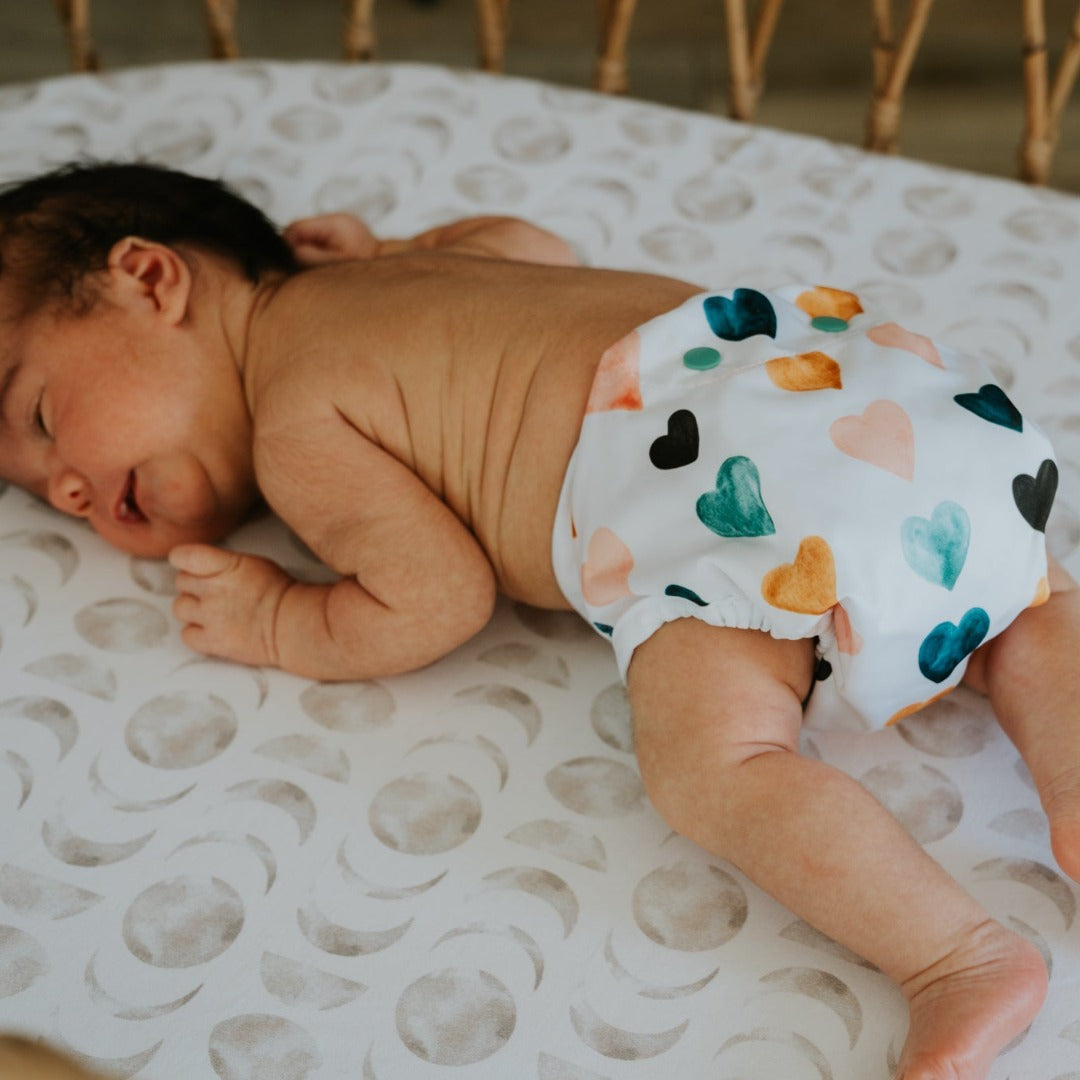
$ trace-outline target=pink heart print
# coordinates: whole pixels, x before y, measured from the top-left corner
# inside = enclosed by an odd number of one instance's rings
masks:
[[[900,405],[886,398],[869,403],[862,414],[842,417],[833,422],[829,430],[831,440],[840,451],[856,459],[890,472],[908,481],[913,479],[915,463],[914,432],[910,417]]]

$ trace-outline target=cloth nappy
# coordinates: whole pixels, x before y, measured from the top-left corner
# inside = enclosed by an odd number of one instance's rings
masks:
[[[599,363],[578,442],[564,480],[553,535],[553,566],[567,601],[613,644],[623,678],[636,647],[669,620],[691,617],[719,626],[762,630],[780,639],[817,639],[819,676],[870,726],[884,726],[929,703],[960,681],[971,652],[1049,594],[1044,529],[1058,483],[1048,440],[1018,410],[982,363],[864,311],[856,295],[812,286],[770,294],[748,288],[703,294],[650,321],[609,348]]]

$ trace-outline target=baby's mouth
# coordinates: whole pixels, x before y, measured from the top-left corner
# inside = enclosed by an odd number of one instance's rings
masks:
[[[147,521],[146,515],[142,511],[137,501],[135,473],[133,469],[129,474],[117,508],[117,519],[125,523],[142,523]]]

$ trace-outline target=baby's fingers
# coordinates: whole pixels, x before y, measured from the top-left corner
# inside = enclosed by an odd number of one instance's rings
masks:
[[[293,253],[297,261],[301,266],[310,267],[341,261],[341,257],[334,252],[317,245],[305,243],[293,244]]]
[[[199,577],[213,576],[235,568],[241,559],[235,552],[204,544],[185,544],[172,548],[168,557],[170,563],[177,571]]]
[[[311,265],[353,258],[369,258],[376,253],[376,240],[370,229],[359,219],[348,213],[332,213],[298,220],[287,226],[282,235],[300,265]]]
[[[182,624],[201,626],[201,620],[203,616],[202,607],[200,599],[191,593],[180,593],[174,599],[172,605],[172,611],[175,618]]]

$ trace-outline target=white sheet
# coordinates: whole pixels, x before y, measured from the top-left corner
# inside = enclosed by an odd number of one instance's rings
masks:
[[[116,555],[82,527],[9,488],[0,497],[0,1026],[48,1038],[121,1077],[424,1080],[446,1077],[617,1080],[656,1077],[884,1080],[904,1036],[905,1004],[889,981],[813,932],[730,868],[670,832],[644,801],[631,749],[627,709],[608,647],[577,621],[503,604],[486,632],[443,662],[409,677],[338,687],[208,661],[186,652],[169,617],[171,575],[163,565]],[[562,232],[591,264],[648,268],[710,285],[828,282],[883,301],[899,320],[986,356],[1015,400],[1049,429],[1064,465],[1049,534],[1052,550],[1078,573],[1080,536],[1080,203],[1077,199],[701,116],[554,87],[420,66],[245,63],[182,65],[0,88],[0,176],[19,176],[79,155],[148,157],[231,180],[281,222],[315,210],[355,209],[384,234],[407,233],[468,212],[514,212]],[[994,1066],[994,1080],[1064,1080],[1080,1076],[1080,948],[1076,888],[1055,870],[1038,801],[1019,759],[979,700],[963,691],[888,734],[808,731],[804,747],[861,778],[995,915],[1037,941],[1053,967],[1050,1000],[1032,1027]],[[310,561],[273,522],[260,522],[236,539],[300,567]]]

